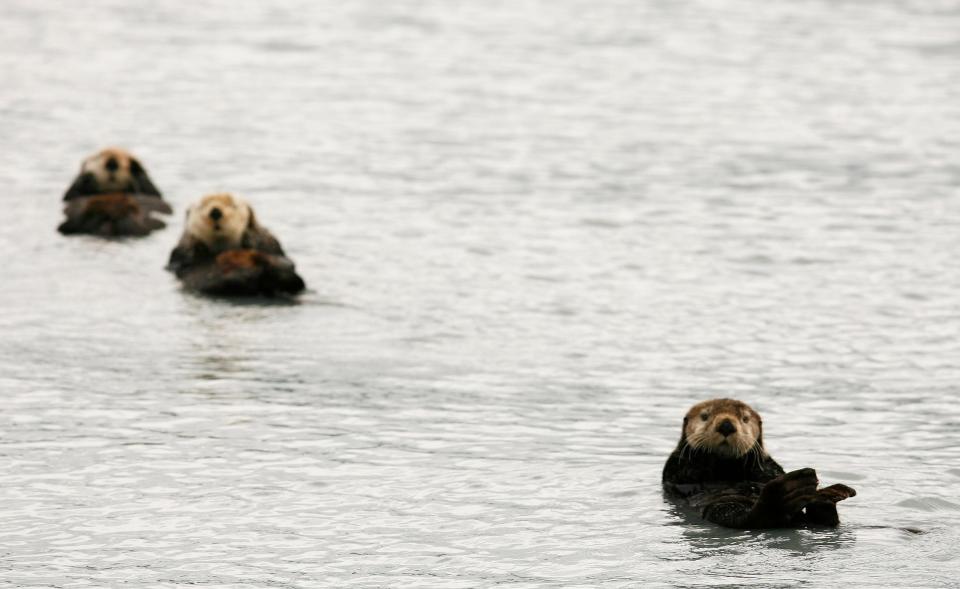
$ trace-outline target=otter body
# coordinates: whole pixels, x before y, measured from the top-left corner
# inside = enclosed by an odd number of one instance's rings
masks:
[[[119,236],[141,236],[166,226],[164,222],[154,217],[153,213],[168,214],[172,212],[170,205],[166,203],[138,160],[126,151],[112,147],[84,159],[80,172],[64,195],[66,220],[57,228],[62,234],[92,234],[106,237]]]
[[[244,201],[230,194],[217,194],[205,197],[188,210],[185,230],[177,246],[172,250],[167,268],[175,273],[187,289],[203,293],[223,296],[294,295],[305,289],[305,283],[295,270],[294,264],[285,254],[277,239],[256,221],[252,208]]]
[[[272,296],[280,294],[295,294],[306,288],[302,278],[295,272],[293,262],[282,256],[273,255],[249,249],[226,250],[207,262],[187,267],[178,272],[178,276],[188,289],[208,294],[224,296],[255,296],[259,295]]]
[[[140,195],[117,193],[74,198],[68,201],[64,208],[65,219],[58,227],[58,231],[66,235],[73,234],[90,234],[104,237],[125,236],[142,236],[166,226],[163,221],[153,216],[152,213],[170,214],[173,210],[167,203],[156,197],[145,197]]]
[[[696,404],[685,416],[681,440],[666,462],[661,479],[667,496],[684,500],[709,521],[731,528],[766,528],[797,527],[809,525],[834,526],[840,524],[835,503],[855,495],[853,488],[838,484],[819,489],[815,470],[807,468],[785,473],[783,469],[763,448],[761,417],[745,403],[729,399],[719,399]]]

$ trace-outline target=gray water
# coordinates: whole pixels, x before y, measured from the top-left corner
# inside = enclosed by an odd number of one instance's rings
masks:
[[[5,0],[0,8],[0,148],[2,283],[0,290],[0,584],[9,587],[345,587],[958,586],[960,532],[960,1],[665,1],[287,2],[280,6],[222,0],[156,3]],[[767,448],[787,469],[815,466],[823,483],[847,482],[859,492],[842,506],[837,530],[745,532],[720,529],[685,516],[662,498],[658,478],[689,404],[715,395],[742,398],[763,413]],[[189,202],[218,189],[241,193],[281,240],[311,288],[298,304],[232,303],[189,295],[162,269]],[[142,240],[112,241],[57,235],[61,196],[86,154],[115,143],[134,150],[176,209],[167,229]]]

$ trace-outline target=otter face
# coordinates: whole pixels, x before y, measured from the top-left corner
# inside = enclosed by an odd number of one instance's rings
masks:
[[[243,236],[250,223],[252,212],[248,204],[234,195],[224,193],[206,196],[188,210],[187,215],[186,230],[188,234],[201,241],[215,251],[240,247]]]
[[[740,457],[755,449],[763,453],[762,434],[762,422],[759,414],[746,404],[732,399],[716,399],[695,404],[687,413],[684,419],[683,438],[692,450],[701,450],[730,457]]]
[[[124,191],[134,184],[134,168],[139,165],[129,152],[116,148],[107,148],[87,158],[82,164],[81,173],[88,173],[94,176],[102,192]]]

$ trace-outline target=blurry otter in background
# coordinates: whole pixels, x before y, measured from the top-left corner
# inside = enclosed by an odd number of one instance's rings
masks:
[[[64,212],[67,218],[57,229],[64,234],[91,234],[103,236],[141,236],[166,226],[164,222],[151,215],[155,213],[168,214],[172,212],[170,205],[166,203],[139,161],[123,149],[107,148],[85,159],[77,176],[64,196]]]
[[[663,471],[662,482],[667,495],[684,499],[692,506],[699,509],[705,519],[723,526],[735,528],[785,528],[811,525],[836,527],[839,523],[836,503],[856,494],[855,490],[845,485],[837,484],[819,489],[815,470],[806,468],[786,473],[764,450],[762,435],[762,422],[758,413],[744,403],[729,399],[716,399],[695,404],[684,417],[681,441],[668,459]]]
[[[287,258],[277,239],[265,228],[258,223],[251,207],[244,201],[233,195],[224,193],[206,196],[187,210],[185,230],[177,246],[172,250],[167,268],[175,273],[187,289],[209,294],[230,296],[279,295],[294,295],[305,289],[305,283],[295,271],[294,263]]]

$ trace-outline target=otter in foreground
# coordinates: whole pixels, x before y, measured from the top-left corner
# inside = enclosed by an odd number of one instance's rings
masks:
[[[172,250],[167,268],[175,273],[187,289],[209,294],[228,296],[291,295],[297,294],[305,288],[304,280],[295,272],[294,264],[285,254],[278,240],[265,228],[258,223],[252,209],[245,201],[231,194],[213,194],[205,197],[188,209],[185,230],[177,246]]]
[[[692,506],[699,509],[704,519],[730,528],[789,528],[813,525],[835,527],[840,523],[835,503],[856,495],[855,490],[841,483],[818,489],[816,470],[806,468],[785,473],[781,466],[767,454],[763,446],[761,418],[757,412],[743,402],[729,399],[716,399],[695,404],[685,415],[680,442],[668,459],[664,468],[662,480],[665,492],[670,496],[684,499]]]
[[[170,205],[166,203],[138,160],[125,150],[109,147],[85,159],[78,174],[64,196],[66,220],[57,228],[63,234],[91,234],[103,236],[141,236],[166,226],[164,222],[152,216],[153,213],[168,214],[172,212]]]

